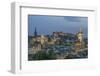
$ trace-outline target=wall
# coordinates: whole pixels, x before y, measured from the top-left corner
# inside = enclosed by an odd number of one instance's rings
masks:
[[[11,39],[10,35],[11,37],[11,12],[10,3],[14,1],[21,2],[30,2],[28,3],[32,2],[38,5],[43,4],[49,5],[48,4],[60,6],[72,5],[73,7],[73,5],[80,6],[93,6],[97,7],[98,11],[97,12],[97,25],[100,25],[100,21],[99,23],[100,17],[100,7],[99,2],[100,4],[99,0],[1,0],[0,3],[0,76],[2,75],[5,76],[12,76],[14,75],[8,72],[10,68],[10,54],[11,56],[10,52],[11,54],[10,48],[11,50],[10,46],[11,48],[11,42],[10,37]],[[93,55],[98,57],[97,58],[96,60],[97,62],[97,69],[85,70],[87,69],[79,69],[67,70],[66,72],[66,70],[62,72],[57,72],[47,73],[33,74],[29,74],[29,76],[33,75],[36,76],[50,76],[52,75],[57,76],[55,75],[60,76],[66,76],[68,75],[73,76],[73,75],[77,76],[75,75],[80,76],[90,76],[88,75],[95,76],[93,75],[98,76],[99,76],[100,66],[99,67],[100,62],[99,59],[100,61],[99,56],[100,52],[99,47],[99,42],[97,48],[98,48],[98,52],[97,55]],[[100,40],[100,33],[99,35],[100,31],[100,26],[97,26],[98,33],[97,31],[98,37],[98,43]],[[28,74],[23,74],[26,76],[28,76]]]

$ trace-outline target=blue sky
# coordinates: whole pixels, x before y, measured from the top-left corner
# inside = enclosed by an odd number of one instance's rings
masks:
[[[56,31],[60,32],[60,31],[68,33],[73,33],[74,34],[80,30],[80,28],[81,26],[86,37],[88,33],[88,18],[87,17],[73,16],[54,16],[40,15],[28,15],[28,34],[29,36],[33,36],[34,35],[35,27],[36,27],[38,35],[43,34],[43,35],[52,34],[52,32],[56,32]]]

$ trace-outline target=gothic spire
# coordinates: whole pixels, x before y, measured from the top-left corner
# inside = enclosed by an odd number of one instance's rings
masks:
[[[37,36],[37,30],[35,26],[34,36]]]

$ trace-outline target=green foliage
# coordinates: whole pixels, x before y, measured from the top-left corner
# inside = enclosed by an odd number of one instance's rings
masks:
[[[63,59],[72,59],[76,58],[75,55],[70,54]]]
[[[52,59],[56,59],[56,54],[51,50],[47,52],[45,51],[40,51],[35,54],[34,53],[33,60],[46,60],[50,59],[48,60]]]
[[[70,42],[65,43],[66,46],[71,46],[75,44],[71,42]]]

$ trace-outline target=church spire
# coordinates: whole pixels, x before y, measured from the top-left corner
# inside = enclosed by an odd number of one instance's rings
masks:
[[[37,30],[35,26],[34,36],[37,36]]]

